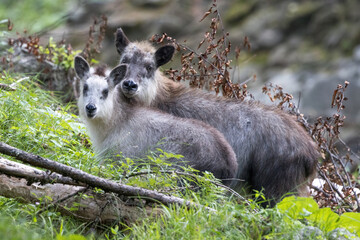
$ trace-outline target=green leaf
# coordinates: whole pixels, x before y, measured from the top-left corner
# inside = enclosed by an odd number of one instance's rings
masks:
[[[63,235],[57,235],[56,238],[58,240],[86,240],[86,237],[85,237],[81,235],[76,234],[73,234],[69,235],[61,236]]]
[[[338,226],[346,229],[352,232],[356,232],[356,233],[360,238],[360,213],[348,212],[343,214],[342,214],[339,221]]]
[[[328,232],[333,230],[338,227],[340,218],[340,216],[332,211],[330,208],[323,208],[321,209],[320,209],[316,212],[310,216],[309,215],[308,220],[313,222],[316,225],[322,230],[325,232]]]
[[[111,228],[111,233],[115,235],[117,234],[119,229],[118,230],[118,226],[115,226],[115,228]]]
[[[91,59],[90,63],[93,64],[98,64],[100,62],[94,59]]]
[[[281,211],[279,212],[285,213],[290,217],[294,219],[304,218],[309,216],[313,213],[317,211],[319,208],[317,204],[314,199],[310,198],[291,196],[292,197],[288,197],[284,198],[281,202],[277,204],[277,208]]]

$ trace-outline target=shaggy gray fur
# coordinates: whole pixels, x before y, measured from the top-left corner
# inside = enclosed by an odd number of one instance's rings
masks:
[[[263,189],[266,197],[273,200],[270,204],[272,205],[287,193],[296,193],[303,196],[308,194],[307,184],[316,174],[316,164],[319,153],[315,144],[302,126],[296,121],[295,117],[288,114],[275,107],[266,106],[253,101],[242,101],[215,96],[197,89],[190,89],[179,83],[174,82],[163,76],[157,68],[171,59],[174,50],[169,50],[173,46],[164,46],[156,50],[146,42],[117,41],[126,37],[120,28],[116,35],[116,47],[121,54],[120,62],[128,64],[130,74],[126,76],[120,84],[123,95],[134,105],[144,105],[155,108],[179,117],[200,120],[218,129],[225,137],[235,151],[238,163],[237,178],[246,180],[246,187],[260,191]],[[131,81],[138,87],[127,93],[122,84],[126,81]],[[245,189],[240,181],[235,190]],[[156,66],[156,68],[150,68],[146,66]]]

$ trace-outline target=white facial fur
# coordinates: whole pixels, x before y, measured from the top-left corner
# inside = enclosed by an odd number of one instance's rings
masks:
[[[93,119],[94,120],[98,118],[104,119],[108,119],[112,112],[113,108],[113,91],[110,90],[107,82],[104,77],[99,76],[95,75],[91,75],[88,79],[81,81],[80,91],[81,91],[80,97],[78,103],[80,114],[83,118],[89,120]],[[93,104],[96,108],[95,115],[91,117],[88,116],[86,108],[87,104]],[[109,91],[105,96],[104,91]],[[87,86],[87,90],[84,91],[84,87]]]

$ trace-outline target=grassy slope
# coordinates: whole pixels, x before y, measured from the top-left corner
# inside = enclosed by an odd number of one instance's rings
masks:
[[[17,90],[13,92],[3,91],[0,90],[0,140],[18,148],[85,170],[90,168],[94,157],[90,150],[81,144],[82,137],[81,134],[84,130],[83,126],[79,123],[76,116],[65,112],[66,108],[61,110],[59,103],[47,93],[31,82],[34,79],[29,79],[17,84]],[[30,204],[24,205],[8,199],[0,198],[0,204],[2,224],[1,233],[11,232],[20,229],[25,231],[16,231],[19,236],[9,239],[31,239],[35,236],[43,236],[40,238],[51,238],[56,236],[60,231],[61,224],[64,233],[71,233],[77,230],[82,225],[66,218],[59,217],[58,213],[54,212],[48,212],[39,216],[35,216],[40,207],[35,205]],[[6,84],[10,84],[20,77],[10,76],[4,73],[1,82]],[[0,234],[3,236],[12,236],[12,234]],[[15,220],[16,224],[12,224]]]
[[[215,213],[202,209],[185,209],[181,207],[164,208],[164,213],[161,217],[144,219],[136,225],[128,226],[121,225],[97,228],[104,230],[97,233],[97,237],[101,239],[117,239],[121,238],[142,239],[288,239],[308,234],[307,239],[321,239],[338,225],[332,226],[320,219],[300,220],[314,212],[318,211],[313,202],[306,202],[297,208],[291,208],[295,200],[285,202],[280,208],[270,209],[259,209],[255,203],[248,206],[236,203],[235,199],[229,199],[222,190],[214,186],[207,181],[211,176],[199,180],[203,190],[194,192],[189,190],[181,193],[176,189],[178,181],[173,175],[154,174],[144,177],[123,178],[123,174],[146,169],[149,167],[136,168],[131,158],[117,165],[105,162],[100,165],[89,147],[85,143],[85,130],[83,126],[75,115],[68,113],[69,106],[63,107],[56,99],[33,83],[34,79],[30,79],[17,84],[17,90],[13,92],[0,90],[0,140],[16,147],[81,169],[93,174],[121,180],[130,184],[155,189],[165,188],[174,194],[216,209]],[[1,239],[75,239],[94,238],[89,232],[87,224],[79,222],[72,218],[60,216],[55,210],[51,209],[38,214],[42,206],[31,204],[21,204],[14,200],[0,197],[0,236],[6,236]],[[145,160],[157,164],[159,170],[168,167],[164,162],[167,154],[163,154],[159,157],[150,156]],[[21,77],[4,73],[0,83],[11,84]],[[311,226],[317,226],[323,231],[317,232],[312,230]]]

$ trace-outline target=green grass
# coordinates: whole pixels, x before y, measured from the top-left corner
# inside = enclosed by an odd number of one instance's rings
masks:
[[[61,107],[60,103],[47,92],[43,90],[35,83],[33,77],[16,85],[17,91],[0,91],[0,140],[8,144],[26,151],[36,154],[85,170],[89,171],[95,159],[93,154],[89,147],[83,144],[85,137],[84,133],[85,129],[76,116],[66,112],[72,106]],[[7,199],[0,196],[0,221],[2,222],[0,232],[0,236],[9,236],[9,239],[53,239],[59,234],[70,234],[76,232],[80,232],[85,229],[84,223],[80,223],[69,217],[63,217],[58,213],[54,211],[47,211],[43,214],[37,215],[41,207],[33,204],[21,204],[12,199]],[[10,84],[24,76],[9,75],[3,72],[0,82],[6,84]],[[18,235],[9,234],[16,231]]]
[[[152,164],[137,165],[135,160],[127,159],[116,163],[106,160],[99,162],[87,141],[86,130],[75,115],[68,112],[74,105],[62,106],[52,93],[41,89],[35,78],[31,78],[16,85],[17,90],[12,92],[0,90],[0,140],[10,145],[109,179],[119,180],[127,184],[166,192],[192,201],[202,205],[200,209],[186,208],[181,206],[161,207],[163,214],[139,220],[136,224],[115,223],[111,226],[91,225],[67,216],[63,216],[54,209],[42,210],[41,204],[22,204],[13,199],[0,197],[0,233],[1,239],[119,239],[293,239],[300,236],[306,236],[306,239],[325,239],[330,232],[337,228],[343,228],[359,236],[360,213],[348,213],[340,217],[329,209],[319,209],[311,198],[287,198],[274,209],[263,209],[253,202],[247,205],[236,199],[225,194],[224,190],[212,184],[215,180],[210,173],[196,179],[199,189],[195,191],[191,190],[194,185],[191,178],[184,178],[181,182],[176,174],[162,174],[161,171],[171,169],[171,165],[165,161],[170,157],[179,157],[165,152],[151,153],[144,161]],[[21,76],[2,72],[0,82],[6,84],[15,83]],[[150,170],[149,174],[126,177],[132,174]],[[181,184],[186,187],[181,190],[177,187]],[[210,207],[216,211],[210,211],[204,207]],[[185,171],[192,173],[192,168]]]
[[[34,79],[31,78],[17,85],[17,91],[0,91],[0,102],[1,106],[0,115],[0,140],[23,150],[27,151],[73,166],[82,167],[82,163],[77,161],[80,159],[94,159],[90,149],[82,144],[85,139],[85,129],[76,116],[67,112],[71,105],[64,107],[48,93],[41,89],[38,84],[34,83]],[[16,80],[5,73],[2,83],[9,84]]]

